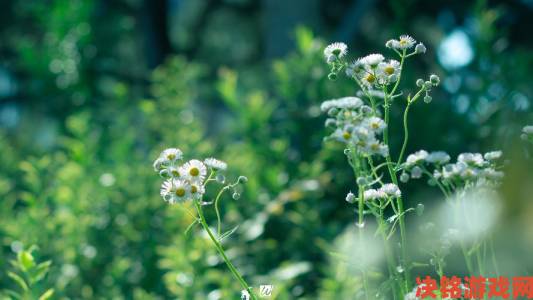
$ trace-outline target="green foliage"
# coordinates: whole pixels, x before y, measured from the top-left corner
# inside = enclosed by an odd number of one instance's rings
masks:
[[[50,288],[46,289],[45,285],[46,283],[44,279],[47,274],[52,263],[51,261],[37,262],[36,261],[32,253],[34,252],[36,247],[31,247],[27,250],[19,250],[16,259],[10,261],[13,271],[7,271],[6,275],[11,279],[15,287],[14,289],[7,289],[3,291],[0,291],[0,296],[6,299],[29,299],[27,300],[34,299],[44,300],[51,299],[54,293],[54,289]]]

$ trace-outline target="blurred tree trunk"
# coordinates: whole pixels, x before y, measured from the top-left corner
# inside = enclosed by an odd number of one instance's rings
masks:
[[[147,59],[148,68],[154,68],[163,62],[165,58],[171,51],[170,41],[168,37],[167,6],[167,0],[145,0],[143,4],[142,15],[142,22],[144,23],[145,37],[145,51]]]

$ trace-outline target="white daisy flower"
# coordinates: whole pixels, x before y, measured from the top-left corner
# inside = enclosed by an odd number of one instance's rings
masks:
[[[321,105],[321,110],[325,112],[326,112],[333,108],[344,109],[354,109],[358,108],[363,105],[363,101],[359,98],[355,97],[343,97],[341,98],[328,100],[323,102]]]
[[[383,185],[380,189],[380,191],[391,197],[401,197],[401,192],[397,185],[396,185],[392,183],[390,183]]]
[[[179,160],[182,159],[183,154],[181,150],[177,148],[168,148],[163,151],[160,156],[168,160],[173,161]]]
[[[204,164],[208,167],[216,171],[220,171],[221,170],[223,171],[227,169],[227,163],[224,162],[220,160],[213,158],[208,158],[204,160]]]
[[[431,152],[425,159],[426,162],[436,164],[444,164],[450,161],[450,157],[446,152],[442,151],[434,151],[436,152]]]
[[[384,157],[388,156],[389,152],[388,146],[380,143],[378,140],[370,140],[363,149],[363,150],[366,154],[371,155],[375,154],[380,155]]]
[[[182,177],[183,178],[192,182],[203,182],[204,179],[207,174],[207,169],[205,165],[201,161],[194,159],[189,161],[182,166],[179,171]]]
[[[528,125],[524,127],[523,126],[522,132],[525,134],[529,135],[533,134],[533,125]]]
[[[179,179],[170,179],[165,181],[162,185],[160,193],[164,200],[172,204],[185,201],[190,199],[190,188],[188,184],[184,181]]]
[[[371,88],[373,86],[378,83],[378,79],[374,73],[369,72],[365,72],[365,73],[361,75],[361,81],[367,88]]]
[[[377,67],[379,63],[383,62],[384,58],[383,55],[379,54],[370,54],[366,56],[362,58],[361,57],[361,62],[371,68],[373,68]]]
[[[381,118],[377,117],[369,117],[371,118],[366,118],[363,122],[364,126],[375,132],[381,133],[386,127],[386,124]]]
[[[364,199],[365,201],[369,201],[386,198],[387,195],[382,191],[381,190],[369,189],[367,190],[365,190],[363,194],[364,195]]]
[[[502,151],[492,151],[484,154],[484,158],[487,160],[491,161],[498,160],[502,155]]]
[[[361,59],[357,59],[347,65],[345,72],[348,77],[352,77],[360,75],[365,69],[364,66],[364,64]]]
[[[347,45],[344,43],[340,42],[336,42],[327,46],[324,50],[324,54],[325,58],[329,61],[329,58],[333,56],[336,57],[341,58],[346,55],[347,51]]]
[[[406,160],[406,166],[409,167],[414,165],[425,160],[427,158],[428,154],[428,152],[424,150],[421,150],[409,155]]]
[[[382,84],[386,84],[394,82],[396,82],[400,74],[400,63],[397,61],[392,59],[386,62],[382,62],[378,64],[377,75],[380,80]]]
[[[457,160],[458,162],[462,162],[468,165],[481,166],[485,165],[485,161],[480,153],[462,153],[458,156]]]
[[[190,183],[190,190],[189,188],[190,194],[192,199],[198,200],[202,198],[202,197],[205,193],[205,187],[204,185],[194,181]]]
[[[410,49],[411,48],[416,44],[416,40],[410,36],[408,35],[404,35],[400,36],[399,40],[393,40],[392,44],[392,48],[394,48],[398,50]]]

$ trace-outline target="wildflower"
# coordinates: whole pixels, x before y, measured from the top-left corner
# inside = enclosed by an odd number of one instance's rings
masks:
[[[361,59],[357,59],[347,65],[345,72],[348,77],[351,77],[358,76],[365,70],[364,68],[364,64]]]
[[[237,181],[239,182],[237,183],[243,184],[247,182],[248,182],[248,178],[245,176],[241,176],[243,175],[239,176]]]
[[[344,57],[346,55],[347,51],[347,45],[344,43],[340,42],[336,42],[327,46],[324,50],[324,55],[329,64],[331,57],[340,58]]]
[[[182,177],[190,181],[202,182],[204,180],[207,173],[207,169],[205,165],[201,161],[194,159],[193,159],[184,164],[180,169],[180,173]]]
[[[364,191],[364,197],[365,201],[369,201],[386,198],[386,194],[383,191],[374,189],[369,189]]]
[[[444,164],[450,161],[450,157],[446,152],[442,151],[437,151],[429,153],[425,159],[426,162],[434,164]]]
[[[362,58],[361,57],[361,62],[371,68],[375,68],[377,67],[379,63],[381,63],[384,59],[383,55],[379,54],[370,54],[366,56]]]
[[[363,101],[359,98],[355,97],[343,97],[341,98],[324,101],[321,105],[321,109],[323,112],[327,112],[333,108],[342,109],[355,109],[363,105]]]
[[[502,155],[502,151],[491,151],[493,152],[488,152],[484,154],[484,159],[489,160],[487,161],[491,161],[498,160]]]
[[[362,83],[367,87],[370,88],[375,84],[377,83],[377,76],[372,73],[368,72],[364,74],[361,79]]]
[[[377,140],[374,138],[364,143],[363,147],[361,147],[362,152],[367,155],[372,155],[376,154],[381,156],[386,157],[389,155],[389,150],[387,145],[381,143]]]
[[[213,158],[208,158],[204,160],[204,164],[215,171],[223,171],[227,169],[227,163],[224,162],[220,160]]]
[[[404,172],[404,174],[403,172],[400,176],[400,181],[404,183],[408,182],[410,178],[409,174]]]
[[[205,187],[203,184],[196,182],[191,182],[190,185],[190,197],[193,199],[197,200],[201,199],[203,195],[205,192]]]
[[[350,191],[347,195],[345,200],[347,201],[347,202],[352,204],[356,202],[356,198],[354,194],[351,192]]]
[[[421,150],[419,151],[409,155],[406,160],[406,164],[405,162],[406,167],[410,167],[415,165],[423,161],[427,158],[428,154],[428,152],[424,150]]]
[[[528,126],[523,127],[522,131],[524,134],[531,135],[533,134],[533,125],[526,125]]]
[[[184,202],[190,198],[190,186],[183,180],[172,178],[173,179],[166,180],[163,184],[160,193],[164,200],[172,204],[180,202]]]
[[[364,126],[369,129],[375,132],[379,132],[383,131],[386,127],[386,124],[381,118],[377,117],[369,117],[371,118],[366,118],[363,122]]]
[[[485,161],[480,153],[462,153],[458,156],[457,160],[458,162],[462,162],[468,165],[479,166],[483,166],[485,163]]]
[[[379,190],[388,196],[393,197],[401,197],[401,192],[397,185],[390,183],[386,184],[384,184]]]
[[[388,84],[397,81],[398,78],[401,70],[400,69],[400,63],[397,61],[392,59],[386,62],[382,62],[378,64],[378,77],[382,84]]]
[[[403,35],[401,36],[400,36],[399,40],[391,40],[389,45],[390,47],[388,48],[392,48],[398,50],[404,50],[412,48],[415,45],[416,41],[415,39],[408,35]]]
[[[177,148],[167,148],[169,149],[165,149],[160,155],[159,158],[161,158],[160,162],[158,162],[162,165],[168,165],[173,164],[177,161],[181,160],[183,155],[181,150]]]

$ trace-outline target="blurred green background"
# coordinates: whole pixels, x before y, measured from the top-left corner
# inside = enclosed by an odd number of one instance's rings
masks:
[[[533,184],[531,146],[520,140],[520,128],[533,122],[532,48],[533,6],[532,0],[486,1],[260,0],[48,0],[5,1],[0,14],[0,289],[14,287],[5,274],[11,267],[8,263],[22,247],[37,245],[36,258],[54,262],[42,286],[56,288],[54,299],[238,299],[240,288],[198,227],[187,236],[183,233],[193,219],[179,206],[167,206],[159,196],[160,180],[153,171],[152,162],[165,147],[180,147],[188,158],[213,156],[229,162],[229,176],[245,175],[250,179],[240,200],[223,198],[222,208],[226,229],[239,224],[238,232],[225,242],[229,256],[253,285],[273,283],[278,299],[349,299],[358,288],[358,275],[329,254],[339,250],[354,226],[354,213],[343,197],[355,186],[341,146],[322,142],[325,132],[318,105],[325,99],[355,94],[355,85],[348,80],[328,81],[322,51],[327,42],[346,41],[353,56],[385,51],[384,42],[406,32],[427,45],[428,52],[407,64],[405,80],[412,87],[416,79],[435,72],[444,80],[430,105],[416,105],[412,110],[410,152],[420,149],[445,150],[453,155],[463,152],[502,149],[507,160],[501,214],[494,227],[499,258],[504,266],[503,275],[533,275]],[[410,207],[422,201],[428,209],[442,201],[437,192],[420,181],[402,186]],[[397,153],[402,137],[400,108],[392,111],[392,152]],[[407,224],[413,238],[418,234],[416,217]],[[413,256],[427,261],[413,240]],[[431,268],[421,268],[419,274],[431,274]],[[208,218],[213,221],[214,213],[208,209]]]

